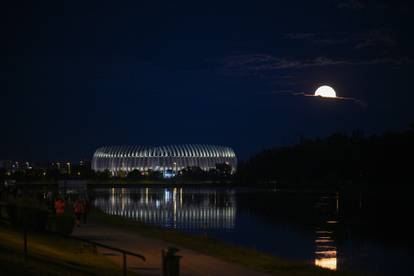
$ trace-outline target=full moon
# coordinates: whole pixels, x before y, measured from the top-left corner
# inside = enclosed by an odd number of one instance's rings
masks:
[[[324,86],[319,87],[315,92],[315,96],[318,96],[330,98],[336,98],[336,93],[334,89],[332,87],[324,85]]]

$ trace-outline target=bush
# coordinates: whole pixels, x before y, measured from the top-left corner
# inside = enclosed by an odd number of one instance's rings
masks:
[[[29,230],[34,231],[45,231],[47,223],[49,213],[47,209],[46,205],[42,204],[40,201],[33,197],[29,197],[25,196],[13,200],[9,200],[7,210],[8,217],[12,225],[20,227],[25,227]]]
[[[19,221],[18,214],[18,208],[16,204],[8,204],[6,208],[7,212],[7,216],[11,224],[16,225],[17,225]]]
[[[73,216],[69,214],[63,214],[55,217],[55,231],[61,234],[68,235],[72,233],[75,224],[75,220]]]
[[[28,230],[37,231],[45,231],[48,219],[49,213],[47,210],[39,208],[30,208],[24,207],[20,209],[23,213],[22,217],[23,219],[23,225],[27,225]]]
[[[20,227],[25,227],[29,230],[34,231],[45,231],[48,219],[49,212],[43,208],[22,206],[15,204],[10,204],[7,208],[8,217],[12,225]]]

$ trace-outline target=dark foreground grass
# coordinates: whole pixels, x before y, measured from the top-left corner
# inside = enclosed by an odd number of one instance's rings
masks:
[[[109,262],[107,258],[101,255],[93,253],[91,248],[85,248],[81,242],[70,240],[64,238],[42,234],[28,233],[28,248],[29,256],[27,264],[24,260],[23,249],[23,240],[21,231],[0,224],[0,275],[121,275],[123,271],[117,266]]]
[[[306,263],[284,260],[268,254],[249,249],[228,244],[213,238],[197,235],[184,234],[174,230],[169,230],[147,225],[128,219],[113,215],[106,214],[99,210],[94,209],[91,213],[91,219],[98,221],[104,224],[113,226],[131,231],[135,231],[145,236],[162,240],[172,243],[178,247],[183,247],[203,253],[256,270],[266,272],[275,275],[343,275],[355,275],[355,273],[337,272],[316,267]]]

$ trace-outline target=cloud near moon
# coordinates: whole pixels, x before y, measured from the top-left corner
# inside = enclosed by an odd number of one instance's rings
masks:
[[[300,92],[282,91],[274,92],[271,94],[280,94],[278,95],[285,94],[295,96],[310,97],[314,97],[325,100],[334,101],[342,101],[351,102],[362,106],[366,106],[366,103],[358,99],[350,97],[344,97],[338,96],[334,90],[331,87],[327,86],[320,86],[315,92],[315,93],[304,92]],[[322,91],[319,89],[323,88]]]

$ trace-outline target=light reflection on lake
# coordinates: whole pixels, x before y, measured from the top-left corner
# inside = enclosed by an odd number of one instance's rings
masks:
[[[335,209],[333,212],[323,213],[322,211],[322,216],[320,224],[316,226],[315,233],[315,265],[324,268],[332,270],[338,270],[338,258],[337,249],[334,237],[335,230],[331,225],[338,223],[339,205],[339,196],[340,195],[336,194],[335,199]],[[329,206],[329,202],[333,199],[323,196],[317,202],[316,206],[323,211],[325,207]]]
[[[402,247],[393,247],[379,238],[372,240],[366,229],[376,229],[372,223],[367,223],[366,218],[372,217],[372,213],[368,213],[367,204],[362,205],[361,199],[344,201],[338,193],[311,193],[278,192],[271,190],[178,187],[174,188],[148,187],[126,188],[95,189],[92,198],[92,204],[107,213],[121,216],[158,226],[211,236],[234,244],[248,247],[288,259],[305,261],[310,264],[333,270],[344,270],[379,273],[391,275],[397,271],[399,275],[408,275],[412,251]],[[375,221],[387,225],[389,217],[385,217]]]
[[[201,192],[196,190],[186,189],[184,193],[182,188],[160,189],[155,189],[147,188],[138,190],[134,190],[122,188],[112,188],[109,193],[109,199],[99,192],[97,196],[94,200],[93,205],[98,208],[109,214],[119,215],[128,218],[137,220],[149,224],[170,228],[196,231],[210,229],[230,230],[235,228],[236,206],[234,191],[230,191],[217,193],[215,190],[204,190]]]

